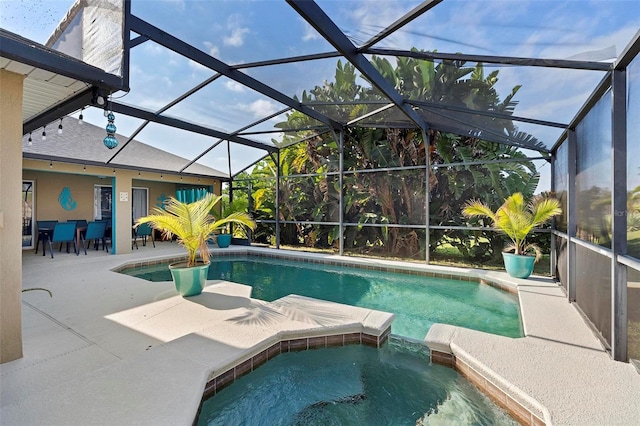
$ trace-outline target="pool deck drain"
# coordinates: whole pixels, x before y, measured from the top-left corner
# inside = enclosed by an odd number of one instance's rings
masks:
[[[199,300],[176,297],[172,282],[150,284],[145,281],[110,271],[123,263],[180,256],[182,250],[173,243],[159,243],[157,248],[147,247],[131,254],[115,256],[92,252],[87,256],[58,256],[53,260],[26,251],[23,256],[23,288],[44,287],[53,292],[53,299],[43,292],[28,292],[23,294],[23,316],[24,358],[0,366],[0,425],[150,424],[191,425],[207,383],[218,376],[247,362],[284,340],[319,339],[337,335],[384,336],[390,315],[291,295],[271,303],[249,299],[249,287],[220,281],[208,287]],[[217,253],[256,253],[267,256],[275,253],[309,261],[350,262],[373,269],[383,268],[421,274],[427,271],[445,276],[465,276],[508,288],[519,294],[526,338],[513,339],[440,324],[433,326],[426,338],[427,346],[456,362],[457,369],[487,389],[497,389],[529,411],[527,424],[624,425],[636,424],[640,414],[640,376],[631,365],[612,361],[558,286],[546,279],[512,280],[503,273],[401,263],[374,259],[360,259],[242,247]]]

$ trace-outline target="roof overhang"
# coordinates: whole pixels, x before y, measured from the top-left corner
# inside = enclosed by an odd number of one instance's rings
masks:
[[[105,93],[110,93],[120,90],[127,90],[124,78],[108,73],[101,69],[0,28],[0,69],[24,75],[23,124],[23,134],[43,126],[90,103],[95,91],[99,89]]]

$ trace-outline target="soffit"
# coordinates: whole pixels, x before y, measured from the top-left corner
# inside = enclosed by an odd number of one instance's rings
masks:
[[[45,70],[13,60],[2,57],[0,60],[0,69],[24,75],[23,123],[33,118],[70,98],[89,87],[87,83],[56,73]]]

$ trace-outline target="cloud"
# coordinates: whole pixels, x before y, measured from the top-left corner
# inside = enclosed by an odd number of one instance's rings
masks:
[[[255,118],[261,118],[265,117],[274,113],[278,110],[277,106],[273,103],[269,101],[263,99],[259,99],[249,104],[242,104],[238,105],[238,108],[246,111],[251,113]]]
[[[223,44],[226,46],[239,47],[244,44],[244,36],[249,33],[249,28],[233,28],[230,35],[223,38]]]
[[[230,80],[225,83],[225,88],[230,91],[239,93],[245,91],[245,87],[236,81]]]
[[[354,27],[354,31],[349,31],[347,34],[352,41],[357,45],[362,44],[378,33],[387,25],[391,23],[398,18],[398,14],[397,5],[393,2],[384,2],[377,1],[373,2],[364,2],[354,9],[349,8],[348,4],[354,6],[350,3],[345,3],[345,9],[343,13],[350,18]],[[400,36],[401,40],[396,41],[400,46],[404,44],[404,37]],[[397,34],[395,38],[399,38]]]
[[[306,42],[306,41],[317,40],[321,39],[321,36],[317,33],[313,27],[301,18],[300,19],[303,23],[303,35],[302,40]]]
[[[226,46],[239,47],[244,44],[244,36],[250,33],[249,28],[242,26],[242,21],[241,16],[237,14],[233,14],[228,17],[227,22],[227,28],[231,33],[223,38],[223,44]]]
[[[214,57],[219,57],[220,53],[220,51],[218,47],[212,43],[208,41],[204,41],[203,44],[207,50],[208,54]]]

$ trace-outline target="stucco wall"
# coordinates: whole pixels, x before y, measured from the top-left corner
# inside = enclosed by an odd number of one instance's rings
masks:
[[[54,163],[50,171],[23,170],[23,180],[34,180],[35,215],[34,220],[52,220],[65,221],[71,219],[84,219],[89,221],[94,219],[94,185],[101,185],[112,186],[112,176],[101,175],[97,176],[80,175],[58,163]],[[132,179],[132,186],[138,188],[147,188],[150,211],[166,197],[175,196],[177,188],[186,185],[181,183]],[[68,201],[66,195],[67,191],[62,191],[67,187],[74,204]],[[67,210],[64,206],[68,208],[75,206],[72,210]],[[215,183],[215,187],[219,188],[220,184]]]
[[[148,188],[148,193],[149,213],[154,209],[152,208],[162,205],[162,200],[170,196],[175,196],[176,192],[177,184],[173,183],[141,180],[135,178],[132,183],[132,186],[138,188]]]
[[[22,267],[21,246],[22,216],[20,168],[22,152],[22,122],[23,82],[24,76],[0,69],[0,363],[5,363],[22,357],[22,320],[21,313]]]
[[[115,218],[114,225],[116,232],[112,234],[115,253],[125,253],[131,249],[130,244],[132,196],[131,187],[148,189],[148,205],[150,213],[155,206],[159,206],[166,197],[175,196],[177,188],[192,186],[212,186],[215,193],[220,194],[221,183],[217,180],[167,174],[159,175],[143,173],[139,176],[137,171],[116,169],[99,166],[88,166],[77,164],[25,159],[23,163],[22,179],[34,181],[34,220],[54,220],[63,221],[74,219],[94,220],[94,185],[112,186],[115,178],[116,186],[113,195],[113,213]],[[125,202],[120,200],[120,192],[128,192],[128,198]]]
[[[94,185],[112,186],[112,176],[102,178],[95,176],[86,176],[55,172],[49,172],[26,170],[23,173],[23,180],[34,180],[35,206],[35,220],[52,220],[65,221],[71,219],[84,219],[88,221],[94,220]],[[161,196],[175,196],[176,183],[147,181],[135,179],[132,183],[132,187],[149,188],[149,208],[153,207]],[[67,201],[65,188],[68,188],[68,192],[71,196],[73,203]],[[67,210],[73,205],[73,209]]]
[[[111,186],[111,178],[101,179],[97,177],[76,175],[57,172],[43,172],[24,170],[23,175],[23,180],[34,180],[35,215],[34,220],[52,220],[65,221],[71,219],[82,219],[90,221],[94,219],[94,185],[106,185]],[[71,201],[62,193],[66,187],[71,197]]]

